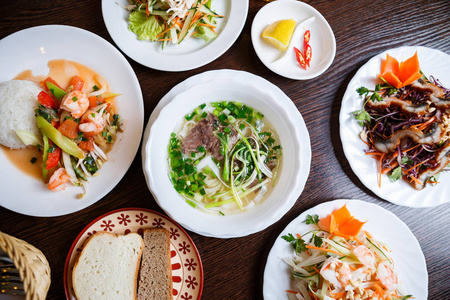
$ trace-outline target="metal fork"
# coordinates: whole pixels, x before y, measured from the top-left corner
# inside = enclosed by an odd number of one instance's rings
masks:
[[[15,266],[11,259],[7,256],[0,256],[0,294],[14,295],[21,296],[25,295],[24,289],[22,281],[20,277],[19,270]]]

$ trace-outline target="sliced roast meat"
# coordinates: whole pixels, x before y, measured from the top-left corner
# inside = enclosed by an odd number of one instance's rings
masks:
[[[402,139],[407,137],[411,138],[416,142],[422,144],[429,144],[436,143],[440,142],[444,133],[440,124],[434,122],[431,126],[430,130],[426,132],[416,129],[409,128],[400,130],[396,132],[387,139],[379,139],[374,142],[374,147],[378,150],[384,153],[388,153],[394,151],[395,149],[400,143]]]
[[[378,109],[384,109],[388,107],[399,107],[402,111],[419,115],[427,114],[429,108],[427,103],[415,104],[411,103],[410,101],[406,101],[393,96],[384,96],[381,101],[368,101],[367,106]]]
[[[182,151],[186,154],[200,151],[197,149],[201,146],[210,151],[212,156],[217,160],[221,160],[225,157],[220,154],[220,150],[221,142],[214,132],[219,133],[224,131],[225,126],[221,125],[217,117],[213,114],[209,113],[207,117],[199,121],[189,132],[181,144]],[[229,144],[230,148],[236,143],[237,139],[237,133],[235,129],[230,127],[230,132],[228,133],[230,136],[230,140]]]
[[[447,144],[442,147],[436,154],[435,158],[436,162],[437,162],[435,166],[426,168],[418,173],[418,178],[419,183],[415,181],[413,183],[413,187],[418,190],[423,189],[426,185],[427,181],[433,176],[434,176],[443,170],[450,162],[450,144],[448,141]]]

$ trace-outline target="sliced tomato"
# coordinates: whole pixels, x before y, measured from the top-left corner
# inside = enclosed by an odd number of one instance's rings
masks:
[[[94,150],[94,142],[93,137],[87,137],[88,140],[86,141],[82,140],[78,145],[79,148],[83,150],[92,151]]]
[[[295,47],[294,46],[294,50],[296,55],[296,59],[299,64],[302,68],[306,70],[307,67],[305,58],[301,52],[300,50]]]
[[[51,92],[48,89],[46,82],[50,82],[55,85],[59,88],[63,90],[66,90],[64,89],[58,85],[58,84],[53,78],[49,77],[48,77],[42,82],[41,83],[47,91],[47,92]]]
[[[99,105],[105,102],[105,100],[101,95],[99,96],[93,96],[89,97],[89,108],[91,108]]]
[[[69,82],[69,87],[72,87],[72,90],[81,91],[84,85],[84,80],[80,77],[77,75],[73,77],[72,76],[70,83]]]
[[[60,148],[52,143],[50,143],[54,145],[50,146],[55,148],[54,149],[53,151],[48,153],[48,156],[46,164],[46,170],[48,170],[56,166],[57,166],[58,163],[61,155],[61,150]]]
[[[58,131],[60,132],[65,136],[71,139],[73,139],[77,137],[78,133],[79,124],[73,120],[69,119],[67,119],[63,121],[63,123],[59,126]]]
[[[304,52],[305,50],[305,58],[306,64],[309,68],[310,64],[310,63],[312,55],[312,49],[310,45],[308,44],[306,44],[305,47]]]
[[[48,108],[54,109],[58,109],[59,108],[59,104],[55,101],[55,99],[46,92],[45,91],[41,91],[38,95],[38,101],[44,106]]]

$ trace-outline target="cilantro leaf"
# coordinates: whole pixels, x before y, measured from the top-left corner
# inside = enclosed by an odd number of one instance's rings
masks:
[[[362,95],[367,94],[371,91],[365,87],[361,87],[356,90],[358,93],[360,95]]]
[[[399,166],[393,170],[388,176],[390,181],[393,182],[394,182],[402,178],[402,170],[401,166]]]
[[[290,232],[288,235],[282,236],[283,239],[288,242],[292,244],[294,249],[296,253],[300,253],[307,250],[306,245],[304,240],[300,238],[295,238]]]
[[[401,160],[401,164],[403,165],[408,164],[412,165],[414,162],[409,158],[407,156],[403,156]]]
[[[317,236],[314,232],[311,238],[310,237],[309,243],[313,242],[316,247],[321,247],[321,246],[323,242],[323,238],[319,236]]]
[[[362,128],[365,124],[365,121],[370,122],[370,116],[366,110],[362,109],[354,112],[352,113],[355,115],[356,121],[357,119],[359,123]]]
[[[305,221],[303,221],[307,224],[313,224],[318,226],[319,218],[317,214],[313,215],[307,215],[307,217]]]

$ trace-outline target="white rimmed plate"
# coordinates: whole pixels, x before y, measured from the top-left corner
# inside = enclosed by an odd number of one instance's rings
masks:
[[[385,242],[391,251],[390,255],[394,261],[395,270],[407,293],[413,295],[415,299],[427,299],[428,289],[428,275],[424,256],[417,240],[406,224],[391,212],[377,205],[359,200],[341,199],[323,203],[305,211],[292,221],[278,236],[268,256],[264,273],[263,286],[263,295],[265,300],[287,299],[286,290],[291,290],[295,288],[292,286],[290,268],[282,259],[293,256],[293,246],[280,237],[289,233],[294,234],[298,233],[302,234],[312,230],[313,226],[305,224],[306,216],[316,214],[321,218],[326,216],[345,204],[352,215],[359,220],[368,222],[364,225],[364,230],[370,232],[376,240]]]
[[[170,234],[171,263],[172,269],[173,288],[172,290],[173,300],[182,299],[188,299],[195,300],[201,298],[203,287],[203,269],[201,259],[197,249],[194,243],[190,237],[176,222],[157,212],[141,208],[121,208],[107,213],[97,218],[84,228],[73,243],[66,259],[64,274],[64,286],[67,299],[76,299],[73,289],[72,280],[72,273],[73,267],[87,239],[95,232],[104,231],[116,234],[126,234],[132,232],[136,232],[142,235],[145,228],[166,228]]]
[[[379,74],[381,61],[386,59],[386,53],[402,61],[412,56],[417,51],[421,69],[427,77],[432,75],[439,80],[445,87],[450,88],[450,55],[437,50],[424,47],[406,46],[385,51],[372,58],[360,68],[349,83],[342,100],[339,120],[340,124],[340,135],[345,155],[353,171],[365,186],[381,198],[396,204],[411,207],[431,207],[450,202],[450,184],[450,173],[444,171],[439,178],[439,184],[427,187],[420,191],[416,190],[405,180],[399,180],[393,183],[389,181],[387,175],[381,176],[381,188],[379,185],[377,161],[363,152],[367,147],[359,136],[362,129],[352,113],[362,108],[363,98],[357,94],[356,89],[362,86],[373,89],[377,82],[377,75]]]
[[[251,31],[251,35],[253,46],[258,56],[265,66],[274,72],[287,78],[298,80],[307,80],[318,76],[325,72],[329,67],[334,59],[336,51],[336,43],[333,31],[327,21],[316,9],[309,5],[300,1],[292,0],[279,0],[267,4],[259,10],[253,21]],[[293,19],[298,23],[291,39],[290,47],[285,51],[281,51],[261,38],[261,34],[266,27],[276,21],[285,19]],[[311,36],[310,43],[312,50],[312,58],[310,64],[310,68],[306,70],[300,67],[296,60],[293,47],[297,47],[303,54],[303,35],[306,30],[310,30]]]
[[[217,30],[218,36],[213,40],[205,44],[204,40],[193,38],[188,38],[179,44],[167,44],[163,51],[161,48],[161,43],[138,40],[136,34],[128,29],[129,24],[128,22],[129,12],[122,7],[130,4],[125,0],[112,1],[110,0],[102,0],[102,8],[103,18],[109,33],[116,44],[124,53],[137,62],[145,66],[155,69],[165,71],[182,71],[194,69],[207,64],[219,57],[230,48],[240,34],[247,18],[249,0],[213,0],[211,8],[221,15],[226,16],[221,19],[217,19],[218,25]]]
[[[25,174],[14,166],[6,157],[4,152],[0,150],[0,173],[1,189],[0,205],[13,211],[27,215],[47,217],[68,214],[82,209],[94,203],[102,198],[115,187],[125,174],[132,162],[138,149],[142,133],[144,112],[142,93],[136,75],[123,55],[114,47],[104,39],[88,31],[74,27],[57,25],[49,25],[30,28],[15,33],[0,40],[0,82],[11,80],[22,71],[31,70],[34,75],[47,75],[49,71],[47,64],[52,59],[64,59],[74,61],[85,65],[100,74],[109,84],[112,91],[123,94],[116,98],[117,109],[123,123],[124,132],[119,134],[118,140],[109,154],[109,161],[105,163],[100,171],[100,176],[89,179],[88,192],[84,198],[78,200],[77,195],[84,190],[79,187],[68,186],[65,191],[52,193],[43,182]]]
[[[302,192],[310,169],[311,152],[308,132],[301,116],[294,104],[279,88],[262,78],[243,71],[220,70],[207,72],[192,77],[170,91],[160,102],[167,106],[158,111],[161,107],[157,107],[151,117],[145,135],[145,149],[143,149],[143,167],[149,188],[159,205],[169,216],[188,229],[205,236],[225,238],[244,236],[262,230],[277,221],[291,208]],[[201,103],[225,99],[234,100],[245,103],[262,112],[279,134],[284,156],[279,181],[269,197],[249,211],[239,214],[222,216],[209,214],[193,208],[180,197],[173,187],[168,177],[167,152],[167,145],[172,131],[178,120]]]

